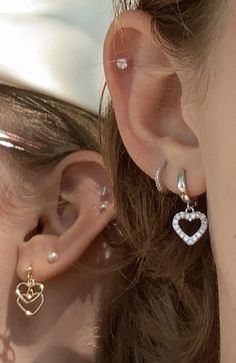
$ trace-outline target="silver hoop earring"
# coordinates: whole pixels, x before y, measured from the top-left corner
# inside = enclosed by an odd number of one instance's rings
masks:
[[[166,167],[167,166],[167,162],[165,161],[166,162],[162,162],[158,168],[155,174],[155,181],[157,189],[160,193],[163,193],[167,190],[162,186],[161,175],[163,171]]]
[[[186,185],[186,170],[182,169],[178,174],[177,186],[179,191],[180,198],[187,204],[186,210],[178,213],[174,217],[172,223],[173,228],[177,234],[187,245],[192,246],[204,235],[208,227],[208,221],[207,216],[199,211],[195,211],[194,207],[197,206],[197,202],[192,200],[189,196],[187,192]],[[180,220],[186,220],[190,222],[196,220],[200,220],[201,224],[200,228],[196,233],[191,236],[184,232],[180,225]]]

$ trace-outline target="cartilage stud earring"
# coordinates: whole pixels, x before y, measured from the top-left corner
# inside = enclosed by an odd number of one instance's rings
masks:
[[[126,70],[128,67],[128,59],[124,57],[122,58],[118,58],[116,62],[117,66],[118,69],[122,70]]]

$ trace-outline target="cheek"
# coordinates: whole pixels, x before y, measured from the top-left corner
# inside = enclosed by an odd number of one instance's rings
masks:
[[[210,220],[212,241],[213,247],[218,268],[218,275],[228,281],[234,287],[232,291],[236,296],[236,285],[234,275],[234,270],[236,255],[236,149],[236,44],[235,40],[236,36],[236,26],[234,25],[226,29],[224,36],[220,41],[212,66],[214,73],[209,85],[208,94],[204,104],[199,112],[199,136],[203,162],[205,169],[207,186],[208,204]]]

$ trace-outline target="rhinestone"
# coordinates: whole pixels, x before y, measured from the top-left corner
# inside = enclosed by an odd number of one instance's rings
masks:
[[[121,58],[117,59],[117,68],[123,70],[124,70],[128,68],[128,62],[127,58]]]

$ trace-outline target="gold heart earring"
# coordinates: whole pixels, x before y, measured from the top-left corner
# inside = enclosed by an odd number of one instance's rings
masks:
[[[37,283],[33,277],[32,268],[30,265],[26,270],[27,278],[27,282],[22,282],[17,285],[16,289],[17,303],[20,308],[25,314],[26,316],[30,317],[36,315],[42,307],[44,303],[44,297],[43,293],[44,289],[44,285],[41,283]]]

